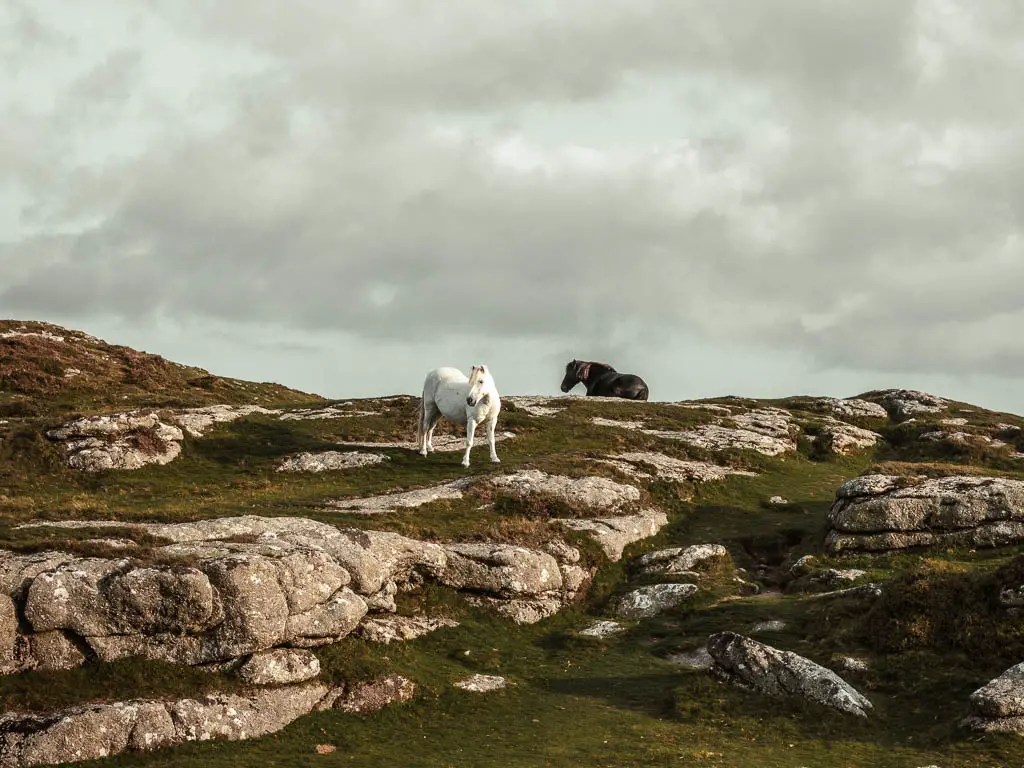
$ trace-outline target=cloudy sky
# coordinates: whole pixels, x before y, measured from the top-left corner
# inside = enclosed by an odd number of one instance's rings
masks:
[[[1024,412],[1024,99],[1024,6],[1016,0],[882,0],[548,1],[412,0],[228,0],[182,3],[177,0],[0,0],[0,317],[52,321],[226,375],[279,382],[335,397],[418,391],[428,368],[488,362],[504,393],[554,393],[569,358],[602,360],[647,378],[654,400],[722,395],[853,394],[877,387],[915,387],[995,408]]]

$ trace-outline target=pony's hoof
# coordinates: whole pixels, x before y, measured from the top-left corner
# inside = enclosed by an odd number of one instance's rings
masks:
[[[468,459],[464,459],[461,463],[463,467],[467,468],[471,465]]]
[[[499,458],[495,456],[490,459],[492,463],[500,463],[500,459]]]
[[[427,456],[427,452],[426,450],[422,450],[418,452],[421,456],[425,457]]]

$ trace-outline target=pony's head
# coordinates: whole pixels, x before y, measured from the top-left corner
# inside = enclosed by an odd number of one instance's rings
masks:
[[[589,363],[582,361],[575,360],[575,359],[566,364],[565,375],[561,384],[561,391],[565,393],[569,392],[575,385],[582,381],[585,382],[589,371]]]
[[[469,381],[469,389],[466,402],[470,407],[474,407],[487,400],[489,394],[496,388],[486,365],[473,366]]]

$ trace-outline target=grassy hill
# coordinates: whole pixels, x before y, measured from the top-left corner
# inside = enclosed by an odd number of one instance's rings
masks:
[[[427,609],[457,618],[461,625],[405,644],[378,646],[352,637],[318,650],[325,679],[350,681],[396,670],[416,681],[421,691],[414,702],[366,717],[331,711],[309,715],[274,735],[242,743],[211,742],[103,761],[110,766],[377,765],[430,766],[798,766],[959,767],[1023,765],[1024,743],[1019,736],[973,734],[958,727],[971,692],[1024,657],[1024,623],[997,607],[998,591],[1024,581],[1020,544],[982,550],[950,546],[872,555],[829,556],[825,551],[826,514],[841,483],[862,474],[999,476],[1024,480],[1023,418],[951,401],[938,412],[848,418],[882,436],[877,445],[845,456],[823,451],[817,438],[828,426],[829,410],[820,398],[799,397],[770,401],[724,398],[680,405],[558,398],[554,414],[536,415],[526,403],[505,402],[498,427],[515,435],[497,445],[503,463],[492,466],[480,446],[468,471],[458,465],[459,453],[436,453],[425,459],[399,443],[411,439],[417,402],[413,397],[331,402],[275,385],[225,379],[51,325],[0,322],[0,547],[23,553],[53,549],[93,554],[95,529],[17,528],[29,520],[183,521],[244,514],[308,517],[340,526],[396,531],[415,538],[450,541],[504,541],[533,546],[553,533],[550,517],[574,513],[549,500],[492,499],[481,493],[369,517],[332,508],[327,501],[430,486],[469,475],[482,479],[527,468],[571,477],[598,476],[624,482],[622,470],[601,461],[612,454],[645,451],[757,473],[709,483],[638,480],[643,502],[666,510],[670,522],[656,536],[630,545],[620,563],[605,563],[584,535],[567,537],[599,571],[585,600],[533,626],[518,626],[473,607],[450,590],[430,585],[399,597],[400,610]],[[166,465],[90,474],[68,468],[62,448],[44,433],[75,415],[145,408],[161,413],[219,403],[253,404],[289,412],[312,408],[336,415],[292,420],[261,412],[219,425],[202,437],[184,436],[181,455]],[[868,720],[854,719],[795,698],[769,699],[740,689],[675,661],[724,629],[744,633],[834,669],[843,655],[866,661],[866,670],[842,674],[876,705]],[[0,710],[47,710],[80,702],[230,689],[235,683],[226,675],[138,660],[58,672],[29,672],[0,678]],[[736,569],[711,576],[696,599],[602,639],[582,637],[578,630],[605,614],[611,599],[641,582],[630,564],[644,551],[706,543],[724,544]],[[721,408],[737,412],[777,407],[792,415],[797,450],[770,457],[751,450],[702,448],[664,435],[729,421]],[[817,558],[815,570],[861,568],[864,581],[886,585],[881,599],[818,598],[822,589],[791,566],[809,553]],[[311,474],[276,471],[282,459],[297,453],[353,449],[353,444],[372,444],[388,461],[370,466]],[[499,693],[474,697],[452,688],[453,679],[472,672],[503,675],[513,684]],[[953,428],[978,439],[926,437]],[[780,630],[757,634],[754,624],[784,621]],[[885,403],[885,392],[862,395],[867,402]],[[331,754],[315,754],[318,743],[337,747]]]

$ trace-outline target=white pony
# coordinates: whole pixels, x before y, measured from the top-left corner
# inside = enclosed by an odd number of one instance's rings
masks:
[[[433,451],[432,435],[438,421],[443,417],[452,422],[466,427],[466,446],[462,466],[469,467],[475,428],[485,423],[491,462],[500,462],[495,450],[495,428],[501,405],[494,381],[485,365],[473,366],[469,379],[459,370],[449,367],[440,367],[427,374],[424,385],[417,427],[417,444],[421,455],[426,456],[429,451]]]

